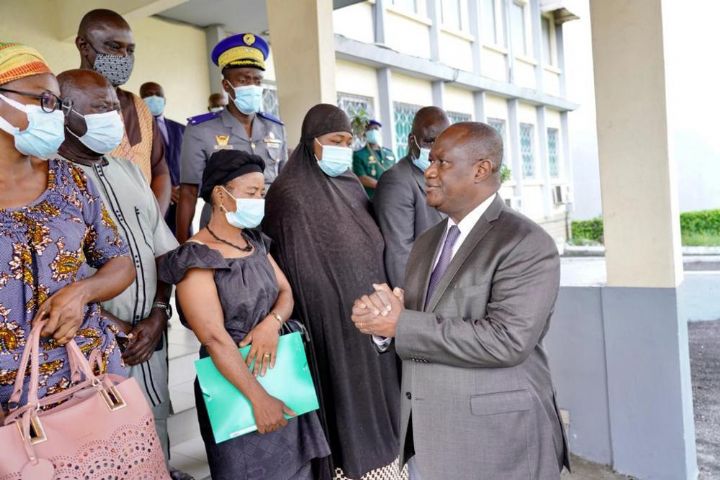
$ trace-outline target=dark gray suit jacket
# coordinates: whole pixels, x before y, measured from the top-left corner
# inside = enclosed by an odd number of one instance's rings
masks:
[[[385,242],[384,261],[389,282],[393,287],[402,286],[408,257],[413,243],[419,236],[444,218],[438,211],[427,205],[424,187],[424,177],[422,171],[413,164],[410,157],[406,156],[380,177],[373,200],[376,217]]]
[[[558,252],[553,240],[539,225],[505,206],[499,195],[479,220],[454,257],[425,309],[425,297],[434,259],[439,253],[448,222],[442,222],[416,240],[409,259],[405,287],[405,309],[399,320],[396,338],[396,349],[403,362],[401,409],[401,458],[412,440],[422,480],[452,479],[457,480],[559,480],[562,466],[568,464],[566,439],[559,415],[543,340],[548,328],[559,288],[560,266]],[[412,424],[412,438],[407,438],[410,420]]]

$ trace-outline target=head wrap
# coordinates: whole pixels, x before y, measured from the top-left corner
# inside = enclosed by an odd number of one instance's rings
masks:
[[[307,143],[318,137],[329,133],[340,132],[347,132],[352,134],[352,130],[349,118],[340,108],[330,104],[318,104],[311,108],[307,113],[303,121],[301,132],[301,142]]]
[[[29,76],[47,73],[52,73],[45,60],[39,52],[31,47],[15,43],[0,42],[0,85]]]
[[[208,204],[211,200],[212,192],[215,186],[226,184],[235,178],[249,173],[256,172],[263,173],[265,166],[263,159],[258,156],[243,151],[233,150],[221,150],[212,154],[207,163],[203,173],[202,182],[200,190],[200,195]]]

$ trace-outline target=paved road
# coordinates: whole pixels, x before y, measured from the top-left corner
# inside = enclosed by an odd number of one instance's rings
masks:
[[[720,319],[716,321],[689,323],[690,350],[691,362],[698,460],[700,471],[700,480],[720,479]]]

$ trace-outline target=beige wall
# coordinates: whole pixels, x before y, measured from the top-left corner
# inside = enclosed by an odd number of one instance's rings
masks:
[[[379,95],[376,70],[372,67],[342,60],[336,60],[335,74],[336,76],[336,86],[337,92],[359,95],[369,97],[373,99],[373,109],[377,117],[380,112],[378,101]],[[390,121],[387,119],[377,118],[382,121]]]
[[[143,82],[153,80],[163,85],[168,101],[167,116],[182,122],[186,117],[206,112],[209,89],[206,62],[205,36],[202,30],[184,25],[177,25],[151,17],[129,21],[134,33],[137,45],[135,67],[126,89],[136,92]],[[74,38],[59,40],[57,36],[57,22],[53,12],[57,12],[58,2],[47,0],[0,1],[0,40],[24,43],[37,48],[45,57],[55,73],[80,66],[79,54],[74,44]],[[78,25],[83,11],[72,21]],[[88,10],[97,7],[89,1]]]
[[[375,42],[374,35],[373,6],[370,2],[363,2],[339,9],[333,11],[333,28],[335,33],[356,40],[371,44]]]
[[[392,80],[392,96],[391,101],[423,106],[433,105],[431,82],[415,78],[397,73],[393,73]]]
[[[450,86],[445,86],[444,101],[446,111],[470,114],[472,119],[475,117],[474,110],[474,98],[473,93],[468,90]]]

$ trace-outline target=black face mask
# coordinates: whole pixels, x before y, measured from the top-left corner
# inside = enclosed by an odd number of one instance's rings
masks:
[[[92,69],[101,74],[111,83],[113,87],[117,87],[126,84],[132,72],[134,64],[134,55],[132,54],[126,56],[107,54],[99,52],[88,42],[88,45],[95,51],[96,57]]]

